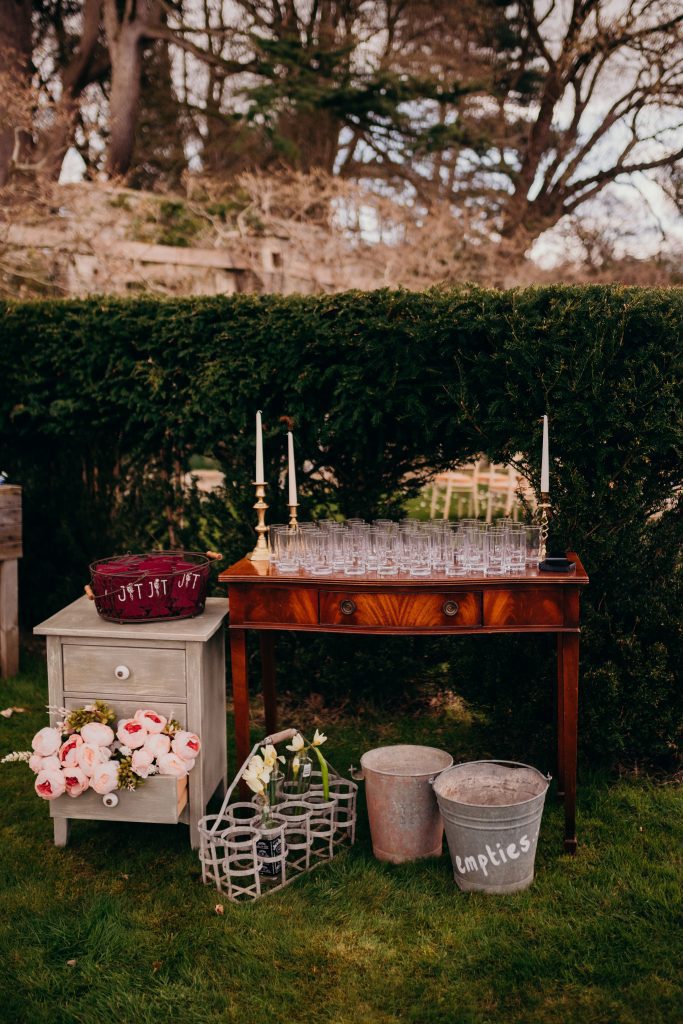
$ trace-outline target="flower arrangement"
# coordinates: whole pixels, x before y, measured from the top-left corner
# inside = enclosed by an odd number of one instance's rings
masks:
[[[160,715],[151,709],[138,709],[132,718],[116,720],[115,712],[102,701],[75,709],[54,708],[62,718],[52,727],[44,727],[33,736],[31,751],[14,752],[3,758],[1,763],[25,761],[36,775],[35,791],[42,799],[51,800],[67,794],[74,799],[90,789],[103,796],[117,789],[134,790],[149,777],[157,774],[180,778],[186,776],[193,767],[201,746],[198,735],[181,729],[179,722]]]
[[[324,797],[329,799],[329,767],[319,748],[328,738],[317,728],[313,739],[309,744],[298,731],[287,746],[292,755],[289,760],[287,777],[290,782],[284,786],[290,795],[305,792],[310,785],[311,761],[309,752],[314,751],[320,765]],[[269,744],[261,748],[261,753],[251,757],[241,777],[256,795],[266,811],[277,801],[275,781],[283,778],[278,763],[285,763],[286,757],[277,754],[275,746]]]
[[[308,744],[300,732],[295,734],[287,748],[292,754],[289,766],[289,775],[292,781],[299,791],[303,791],[308,788],[307,776],[310,776],[311,766],[310,751],[315,754],[320,766],[324,798],[329,799],[329,770],[327,762],[319,748],[328,738],[316,728],[313,740]]]
[[[285,757],[277,754],[276,747],[270,743],[261,748],[261,755],[257,754],[251,757],[241,777],[256,795],[266,799],[268,803],[272,803],[274,794],[269,792],[274,776],[280,776],[278,763],[285,763]]]

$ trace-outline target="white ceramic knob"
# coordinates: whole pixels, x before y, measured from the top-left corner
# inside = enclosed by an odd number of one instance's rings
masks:
[[[109,808],[113,808],[117,806],[119,802],[118,796],[114,793],[110,793],[103,796],[103,802],[104,806]]]
[[[130,671],[126,665],[120,665],[115,668],[114,673],[117,679],[122,680],[127,680],[130,675]]]

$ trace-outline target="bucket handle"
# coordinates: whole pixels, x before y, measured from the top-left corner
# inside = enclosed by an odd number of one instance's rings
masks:
[[[476,761],[466,762],[469,764],[493,764],[506,765],[525,768],[531,768],[536,771],[549,783],[552,781],[552,776],[549,772],[544,776],[542,772],[524,763],[511,760],[499,759],[481,759]],[[429,784],[432,786],[441,773],[428,780]],[[454,764],[452,767],[456,767]]]

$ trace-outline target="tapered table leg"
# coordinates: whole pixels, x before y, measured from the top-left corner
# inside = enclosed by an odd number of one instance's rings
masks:
[[[231,671],[235,726],[236,762],[238,769],[247,758],[251,748],[249,728],[249,702],[246,645],[246,630],[230,628]]]
[[[564,762],[564,773],[565,835],[564,842],[565,850],[570,853],[574,853],[577,847],[576,830],[576,789],[577,755],[578,701],[579,640],[579,633],[561,634],[562,650],[561,656],[562,672],[562,682],[563,732],[562,747]]]
[[[564,688],[563,655],[564,645],[563,634],[558,633],[557,638],[557,780],[558,784],[557,793],[559,798],[564,798]]]
[[[277,731],[277,703],[274,646],[274,633],[266,631],[260,631],[260,648],[262,668],[262,690],[264,706],[266,735],[271,735]]]

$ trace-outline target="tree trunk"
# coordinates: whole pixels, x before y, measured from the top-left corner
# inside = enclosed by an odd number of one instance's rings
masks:
[[[111,70],[110,114],[110,132],[107,165],[107,171],[111,176],[125,175],[130,167],[135,141],[141,84],[143,41],[139,26],[134,22],[122,25],[114,43],[110,42]]]
[[[39,137],[36,151],[42,174],[55,180],[59,177],[63,161],[72,139],[73,127],[78,110],[78,100],[85,87],[104,73],[107,68],[106,54],[99,45],[99,35],[102,6],[102,0],[85,0],[83,7],[81,35],[78,47],[60,75],[61,97],[55,107],[52,125]]]
[[[24,84],[27,90],[30,86],[32,45],[31,18],[32,5],[29,0],[0,0],[0,78],[2,85],[0,92],[0,187],[6,184],[10,175],[15,145],[15,132],[19,127],[16,122],[16,91]]]

